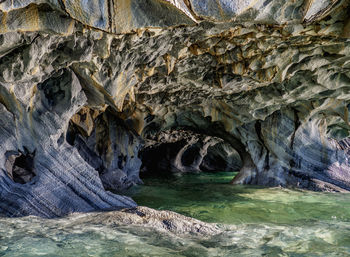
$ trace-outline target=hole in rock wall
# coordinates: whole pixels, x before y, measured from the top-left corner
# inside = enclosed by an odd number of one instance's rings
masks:
[[[6,159],[5,166],[7,173],[12,180],[17,183],[24,184],[25,184],[31,181],[36,175],[34,167],[34,163],[35,151],[31,153],[26,148],[24,152],[18,151],[11,151],[6,153]]]
[[[142,161],[142,165],[140,174],[141,178],[145,178],[155,176],[168,176],[176,173],[199,172],[208,172],[225,171],[230,172],[237,171],[241,168],[242,162],[238,153],[230,144],[219,138],[201,134],[197,134],[190,131],[180,130],[173,130],[171,131],[163,131],[154,136],[145,139],[145,146],[140,152],[140,157]]]

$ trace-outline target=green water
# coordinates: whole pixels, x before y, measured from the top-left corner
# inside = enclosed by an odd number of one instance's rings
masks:
[[[233,186],[229,184],[235,173],[223,172],[218,173],[212,173],[192,174],[166,179],[149,179],[145,180],[145,185],[132,189],[129,193],[138,204],[162,210],[170,210],[208,222],[231,224],[260,223],[285,224],[296,224],[301,225],[310,222],[319,221],[337,221],[350,222],[350,194],[323,193],[287,189],[281,188],[266,188],[254,186]]]
[[[218,223],[224,232],[214,236],[202,237],[190,235],[178,235],[141,226],[115,226],[93,222],[92,214],[75,214],[66,218],[46,220],[35,217],[12,218],[0,218],[0,256],[19,257],[45,256],[49,257],[62,256],[68,257],[91,256],[220,256],[350,256],[350,194],[321,193],[277,188],[263,188],[248,186],[232,186],[227,183],[233,178],[233,173],[218,173],[214,174],[188,175],[164,179],[146,179],[145,185],[134,188],[128,192],[139,204],[162,210],[168,209],[208,222]]]

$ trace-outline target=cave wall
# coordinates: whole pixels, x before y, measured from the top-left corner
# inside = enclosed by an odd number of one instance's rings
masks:
[[[0,155],[1,171],[0,210],[4,213],[11,216],[30,215],[35,215],[47,217],[56,217],[78,211],[90,211],[115,207],[128,207],[135,206],[135,202],[129,198],[113,194],[105,191],[102,184],[97,171],[83,159],[77,148],[68,144],[65,139],[69,121],[72,115],[84,105],[87,99],[76,76],[71,71],[62,70],[36,86],[27,106],[16,99],[14,93],[7,95],[4,101],[6,105],[1,104],[1,138]],[[19,183],[13,177],[8,175],[10,168],[16,167],[15,162],[11,165],[11,156],[15,153],[32,154],[32,171],[35,176],[28,180],[23,180],[27,183]]]
[[[70,127],[67,134],[67,141],[78,150],[81,157],[91,166],[99,172],[100,178],[103,185],[106,190],[110,190],[116,192],[120,192],[134,185],[143,183],[139,177],[139,172],[141,165],[141,161],[138,155],[144,141],[134,132],[132,128],[128,127],[122,119],[118,118],[110,108],[100,113],[97,111],[85,107],[72,117]]]
[[[111,193],[105,190],[120,190],[140,182],[138,174],[141,163],[137,156],[147,135],[179,128],[222,139],[236,150],[242,161],[241,172],[232,182],[273,186],[295,186],[315,190],[345,191],[350,189],[348,146],[349,127],[350,45],[349,0],[292,1],[266,0],[253,1],[139,0],[90,1],[30,0],[7,0],[0,3],[0,199],[0,212],[12,216],[33,214],[48,217],[60,216],[72,212],[136,206],[130,198]],[[14,175],[23,179],[14,181]]]

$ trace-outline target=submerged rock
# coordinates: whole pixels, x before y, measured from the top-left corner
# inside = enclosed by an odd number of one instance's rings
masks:
[[[170,211],[160,211],[141,206],[130,209],[125,209],[120,211],[116,211],[101,213],[95,213],[89,214],[79,222],[83,223],[111,225],[129,225],[146,227],[162,231],[166,231],[178,234],[187,234],[207,236],[217,234],[223,231],[215,224],[207,223]]]
[[[122,190],[141,181],[137,175],[141,164],[138,153],[148,136],[171,130],[185,130],[212,137],[219,138],[236,150],[241,160],[241,170],[232,183],[254,184],[270,186],[292,186],[315,190],[350,191],[349,131],[350,45],[350,9],[348,0],[296,1],[261,0],[257,1],[203,1],[195,0],[99,1],[15,0],[0,2],[0,198],[0,212],[13,216],[33,214],[48,217],[55,217],[78,211],[88,211],[112,208],[134,207],[136,203],[129,198],[110,193],[105,190]],[[188,160],[189,165],[182,166],[198,169],[198,165]]]

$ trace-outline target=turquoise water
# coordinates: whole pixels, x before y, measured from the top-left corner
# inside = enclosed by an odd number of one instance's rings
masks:
[[[234,177],[234,173],[224,172],[219,173],[214,173],[190,174],[182,176],[165,179],[149,179],[145,180],[145,185],[130,190],[129,194],[138,204],[161,210],[170,210],[208,222],[231,224],[260,223],[285,224],[296,224],[301,225],[306,222],[321,221],[337,221],[350,222],[350,194],[323,193],[279,188],[266,188],[254,186],[233,186],[229,184],[230,180]]]
[[[227,183],[233,178],[233,173],[223,173],[213,174],[188,175],[163,179],[146,179],[145,185],[134,188],[128,192],[139,204],[158,209],[168,209],[208,222],[218,223],[224,232],[210,237],[202,237],[187,235],[176,235],[171,233],[138,226],[116,226],[98,221],[90,214],[75,214],[65,218],[48,220],[35,217],[15,218],[0,218],[0,256],[12,257],[51,256],[191,256],[350,256],[350,194],[321,193],[277,188],[263,188],[248,186],[232,186]]]

